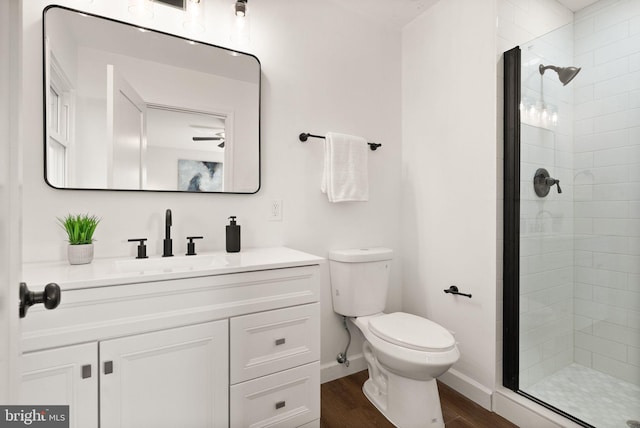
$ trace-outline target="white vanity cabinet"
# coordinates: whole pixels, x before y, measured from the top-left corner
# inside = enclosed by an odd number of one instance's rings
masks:
[[[315,303],[232,318],[230,324],[231,349],[230,354],[230,415],[231,427],[263,426],[276,427],[292,427],[301,426],[318,418],[320,413],[319,344],[320,333],[319,304]]]
[[[228,425],[228,320],[206,323],[99,342],[100,380],[100,428],[131,427],[223,427]]]
[[[319,313],[319,258],[286,249],[278,249],[285,257],[271,257],[269,262],[256,263],[246,253],[242,263],[230,263],[219,269],[167,273],[166,278],[159,274],[132,279],[123,275],[111,280],[100,279],[67,282],[52,277],[62,287],[62,304],[51,312],[34,306],[23,321],[22,343],[23,347],[21,400],[23,404],[69,404],[71,426],[76,428],[155,427],[211,428],[256,426],[319,427],[320,407],[319,350],[320,336]]]
[[[70,426],[77,428],[98,428],[98,377],[97,373],[98,357],[98,347],[97,342],[83,344],[27,353],[21,358],[22,378],[20,397],[20,403],[27,405],[69,405]]]
[[[24,354],[21,400],[24,404],[70,404],[70,426],[79,428],[92,427],[219,427],[228,425],[228,335],[227,320],[213,322],[85,344]]]

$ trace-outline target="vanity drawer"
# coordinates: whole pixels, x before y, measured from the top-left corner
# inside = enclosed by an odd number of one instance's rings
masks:
[[[320,390],[319,361],[278,373],[231,386],[230,391],[230,427],[298,427],[320,418]]]
[[[310,304],[231,318],[230,323],[230,382],[234,384],[319,360],[320,336],[319,303]]]

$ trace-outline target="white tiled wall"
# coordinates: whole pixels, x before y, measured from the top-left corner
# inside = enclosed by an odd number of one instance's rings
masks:
[[[573,269],[574,261],[573,224],[574,213],[573,198],[573,98],[571,86],[562,86],[555,72],[548,70],[543,76],[538,71],[539,64],[563,66],[571,64],[573,56],[573,24],[568,25],[521,45],[521,93],[523,104],[521,111],[521,159],[520,294],[520,387],[525,388],[573,362]],[[554,185],[546,197],[536,196],[533,186],[533,178],[538,168],[545,168],[551,176],[560,180],[561,194]],[[542,111],[557,113],[557,123],[538,119]]]
[[[545,101],[555,104],[561,114],[558,127],[550,131],[522,125],[523,169],[522,173],[521,312],[521,388],[573,361],[635,383],[640,383],[640,4],[637,0],[602,0],[575,15],[555,1],[498,0],[498,54],[519,44],[522,50],[523,96],[539,97],[543,91]],[[554,189],[546,199],[535,197],[530,180],[533,172],[540,165],[561,181],[563,195],[558,195]],[[563,88],[551,73],[545,74],[541,88],[537,67],[539,62],[563,66],[574,65],[584,67],[576,79]],[[571,22],[575,23],[544,37],[536,38]],[[502,87],[502,68],[499,64],[498,88]]]
[[[570,216],[548,215],[550,211],[573,209],[556,200],[558,195],[552,194],[545,202],[546,208],[534,201],[531,180],[537,165],[526,165],[522,177],[528,177],[522,187],[529,202],[524,203],[522,209],[527,218],[521,226],[526,235],[521,251],[524,256],[523,267],[527,272],[522,285],[528,294],[522,299],[523,318],[521,322],[525,332],[521,340],[522,357],[520,364],[524,369],[520,376],[523,385],[551,370],[568,359],[570,350],[567,346],[566,336],[571,332],[571,319],[561,313],[563,309],[570,309],[571,301],[567,295],[573,272],[567,265],[572,243],[566,237],[566,231],[570,226]],[[534,59],[536,49],[529,50],[524,44],[553,30],[572,22],[574,14],[555,0],[530,1],[526,0],[497,0],[497,11],[498,101],[498,129],[502,129],[503,71],[502,52],[519,45],[523,51],[523,62]],[[561,173],[561,184],[570,183],[571,161],[565,156],[554,158],[550,148],[568,144],[566,136],[572,132],[565,123],[560,123],[566,137],[556,139],[546,131],[536,132],[533,128],[523,129],[523,133],[529,132],[531,137],[538,137],[539,144],[530,144],[523,148],[543,162],[552,174]],[[531,64],[523,75],[533,93],[540,92],[540,77],[537,70],[538,60]],[[498,366],[502,365],[502,322],[498,326]],[[498,207],[501,214],[503,198],[502,186],[503,174],[499,173]],[[498,149],[500,168],[503,163],[503,136],[499,132]],[[557,100],[558,96],[556,88],[547,87],[545,93]],[[566,56],[569,46],[556,52],[562,57]],[[502,320],[502,301],[497,306],[500,313],[497,319]],[[501,234],[498,238],[498,248],[502,249],[503,243]],[[498,271],[502,272],[502,257],[500,253]],[[498,229],[502,231],[502,217],[498,218]],[[563,191],[569,192],[571,186],[563,186]],[[561,152],[568,155],[571,151],[566,148]],[[502,288],[502,276],[497,287]],[[540,240],[544,236],[551,239],[545,241]],[[559,296],[563,296],[561,301],[555,299]]]
[[[575,80],[575,196],[575,304],[575,362],[640,385],[640,2],[636,0],[603,0],[575,14],[575,64],[584,68]]]

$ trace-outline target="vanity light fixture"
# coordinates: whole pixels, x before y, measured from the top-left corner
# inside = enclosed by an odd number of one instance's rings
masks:
[[[147,19],[152,19],[154,14],[153,7],[153,0],[128,0],[128,9],[131,14],[138,18]]]
[[[239,17],[244,17],[246,16],[247,2],[249,0],[237,0],[235,4],[235,15]]]
[[[152,0],[158,3],[177,8],[178,9],[184,10],[186,9],[185,2],[188,0]]]
[[[183,24],[184,28],[194,33],[199,33],[203,32],[205,28],[204,21],[204,0],[185,0],[185,10],[184,15],[185,15]]]
[[[183,27],[192,33],[198,33],[203,32],[205,28],[204,21],[204,0],[128,0],[129,8],[130,13],[138,18],[145,19],[151,19],[154,15],[154,3],[156,3],[178,9],[184,14],[183,22]]]
[[[247,4],[248,0],[236,0],[234,6],[234,14],[230,15],[231,17],[230,38],[232,42],[236,43],[238,47],[245,48],[249,44],[250,38],[250,18],[247,14]]]

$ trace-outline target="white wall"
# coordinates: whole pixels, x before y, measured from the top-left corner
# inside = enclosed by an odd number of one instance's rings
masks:
[[[136,248],[125,240],[132,237],[149,237],[149,255],[160,254],[165,209],[172,208],[176,252],[186,250],[186,235],[204,235],[205,239],[198,244],[201,251],[223,250],[226,218],[235,214],[242,226],[243,247],[285,245],[325,257],[329,249],[345,247],[388,246],[397,250],[397,259],[401,261],[400,240],[400,152],[401,146],[400,105],[400,33],[374,24],[330,2],[277,0],[251,3],[251,44],[246,50],[259,58],[262,65],[262,189],[255,195],[209,195],[92,191],[61,191],[47,187],[42,177],[42,113],[41,14],[46,1],[34,0],[24,3],[23,102],[26,115],[24,122],[24,261],[64,260],[64,236],[54,218],[70,212],[90,212],[103,218],[97,231],[96,257],[134,257]],[[318,140],[300,143],[296,137],[303,131],[323,134],[329,130],[360,135],[384,145],[370,156],[370,202],[330,204],[319,189],[322,165],[322,142]],[[332,313],[328,269],[326,264],[322,270],[322,363],[330,365],[344,348],[346,337],[339,318]],[[200,37],[203,41],[234,48],[228,37],[227,13],[231,13],[229,2],[207,1],[207,32]],[[90,4],[67,0],[58,3],[121,20],[130,20],[125,1],[95,1]],[[166,32],[184,34],[181,21],[172,8],[157,6],[155,19],[146,25]],[[393,271],[389,309],[400,309],[401,270],[398,264]],[[283,200],[283,222],[267,221],[271,199]],[[360,343],[355,341],[350,352],[359,352]]]
[[[495,1],[448,0],[438,2],[403,29],[403,185],[403,263],[404,279],[403,300],[405,310],[427,317],[455,332],[462,358],[454,366],[453,375],[470,379],[481,395],[482,404],[490,407],[490,394],[494,387],[496,352],[496,283],[497,279],[496,222],[497,179],[496,120]],[[453,284],[474,296],[470,299],[446,294],[442,291]]]

